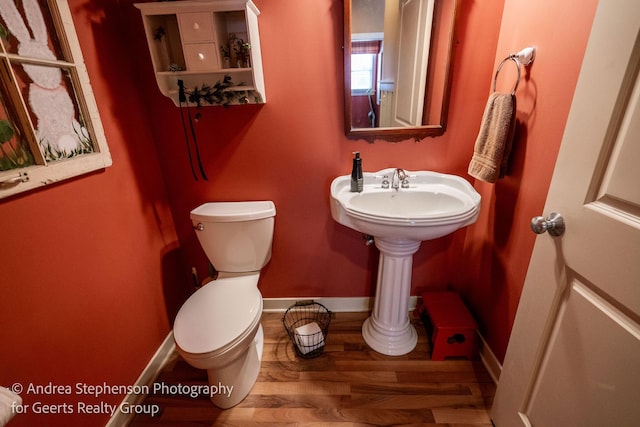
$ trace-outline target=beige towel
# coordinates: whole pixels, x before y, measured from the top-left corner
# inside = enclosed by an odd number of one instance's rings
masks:
[[[489,98],[483,116],[480,130],[475,143],[474,153],[468,168],[468,173],[475,178],[491,183],[495,183],[499,177],[503,177],[506,173],[508,160],[511,149],[511,145],[515,129],[516,96],[509,93],[501,93],[493,92]]]

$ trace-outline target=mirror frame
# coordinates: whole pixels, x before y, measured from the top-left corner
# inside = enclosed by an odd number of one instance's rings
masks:
[[[442,136],[446,130],[453,70],[453,62],[457,41],[456,36],[457,22],[461,0],[435,0],[440,1],[454,1],[448,37],[448,49],[444,77],[444,89],[439,123],[429,124],[417,127],[377,128],[352,128],[351,87],[351,50],[352,13],[351,0],[344,0],[344,108],[345,134],[350,139],[362,139],[372,142],[379,140],[394,142],[410,139],[418,140],[428,137]]]

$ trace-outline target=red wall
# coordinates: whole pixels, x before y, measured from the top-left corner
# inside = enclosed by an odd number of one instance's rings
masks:
[[[1,239],[0,312],[0,385],[9,386],[17,382],[24,386],[23,399],[31,407],[11,422],[10,426],[103,426],[109,415],[37,415],[34,402],[75,404],[79,402],[119,404],[123,395],[106,395],[97,399],[75,392],[75,383],[127,385],[134,382],[169,331],[170,321],[184,295],[179,295],[182,270],[178,243],[164,182],[151,136],[151,119],[146,113],[147,100],[140,97],[137,85],[131,78],[138,74],[123,47],[136,46],[142,51],[144,40],[127,41],[128,24],[119,18],[119,7],[107,0],[99,1],[75,0],[70,3],[113,160],[113,166],[103,171],[0,202]],[[28,384],[74,386],[71,394],[26,394]]]
[[[419,142],[387,143],[346,140],[343,127],[342,47],[342,1],[330,0],[309,2],[257,0],[260,11],[260,28],[267,103],[262,106],[221,108],[205,107],[196,126],[202,157],[211,180],[194,182],[190,172],[178,110],[150,83],[144,96],[149,100],[149,112],[154,119],[154,135],[166,179],[177,230],[188,263],[197,267],[199,272],[206,272],[206,260],[191,227],[189,211],[205,201],[266,199],[274,200],[277,211],[273,258],[263,272],[260,287],[264,297],[372,296],[378,253],[374,247],[366,247],[360,234],[335,223],[329,214],[329,188],[332,178],[350,172],[352,151],[362,152],[364,170],[372,171],[394,166],[411,170],[428,169],[465,175],[491,75],[494,47],[498,36],[502,0],[484,2],[483,7],[464,7],[455,68],[449,127],[444,136]],[[458,270],[464,231],[454,236],[425,244],[416,256],[414,276],[414,294],[428,287],[445,287],[451,280],[453,271]],[[140,73],[151,73],[147,54],[140,56]],[[478,43],[487,44],[487,50],[472,49]]]
[[[482,212],[477,224],[468,230],[464,251],[465,269],[459,284],[481,325],[481,331],[498,358],[503,360],[535,239],[529,224],[532,217],[543,214],[543,208],[582,61],[598,0],[557,2],[553,0],[533,2],[522,0],[507,0],[505,4],[495,60],[494,70],[507,55],[528,46],[536,46],[536,60],[522,75],[517,92],[517,127],[509,176],[494,185],[477,181],[475,186],[483,198]],[[515,80],[515,66],[510,62],[505,64],[499,75],[498,91],[511,91]],[[487,92],[492,88],[487,84]]]
[[[534,239],[528,230],[528,219],[541,212],[592,18],[595,0],[565,3],[508,0],[502,17],[503,0],[463,2],[448,129],[443,137],[398,143],[348,141],[343,134],[342,67],[342,0],[254,1],[261,10],[260,28],[267,95],[266,105],[223,108],[205,107],[196,128],[209,181],[194,182],[189,169],[178,109],[156,89],[139,15],[131,0],[70,0],[73,14],[115,165],[106,170],[0,203],[0,222],[3,226],[0,314],[0,384],[26,383],[72,385],[76,383],[131,385],[167,333],[176,310],[192,290],[188,275],[192,264],[203,275],[207,264],[190,224],[189,211],[205,201],[265,199],[274,200],[277,210],[273,258],[262,274],[260,286],[264,297],[373,296],[377,250],[364,245],[360,235],[333,222],[329,210],[329,185],[334,176],[349,173],[353,150],[361,151],[366,171],[395,166],[411,170],[426,169],[465,175],[495,66],[505,54],[531,44],[538,46],[537,60],[518,91],[520,127],[511,176],[494,186],[476,183],[484,199],[479,223],[444,239],[424,243],[415,258],[413,292],[452,285],[462,291],[495,353],[503,356]],[[36,416],[30,413],[17,417],[12,425],[102,425],[108,416],[90,416],[81,419],[66,415]],[[25,396],[26,404],[40,399],[74,403],[84,396]],[[116,404],[123,396],[103,396],[99,401]]]

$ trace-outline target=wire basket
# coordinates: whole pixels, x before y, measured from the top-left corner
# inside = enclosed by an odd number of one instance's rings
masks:
[[[296,353],[299,357],[307,359],[317,357],[323,352],[330,322],[332,313],[322,304],[309,300],[304,301],[299,301],[294,305],[288,308],[283,317],[282,321],[286,331],[292,342]]]

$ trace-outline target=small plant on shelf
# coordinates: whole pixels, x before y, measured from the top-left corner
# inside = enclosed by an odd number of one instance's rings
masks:
[[[224,68],[251,68],[251,58],[250,54],[251,48],[250,44],[236,34],[233,33],[229,35],[228,43],[221,44],[220,49],[224,63]]]
[[[231,42],[237,63],[238,68],[250,67],[250,51],[251,47],[250,43],[246,42],[240,38],[232,38]]]

